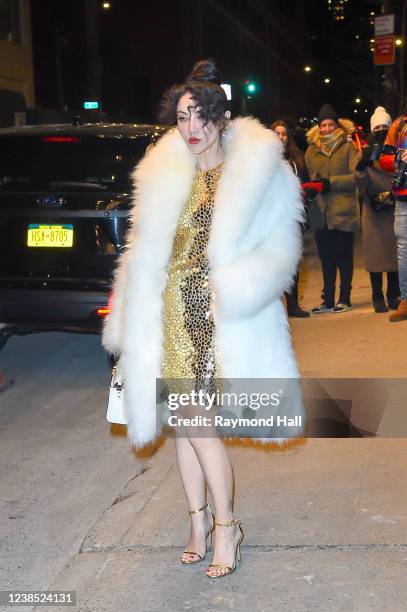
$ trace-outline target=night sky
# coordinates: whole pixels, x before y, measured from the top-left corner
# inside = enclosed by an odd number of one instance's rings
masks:
[[[85,3],[93,0],[60,0],[45,3],[41,0],[31,0],[36,100],[38,106],[55,109],[65,106],[69,110],[80,110],[83,100],[96,95],[98,66],[100,70],[100,97],[108,117],[115,120],[153,121],[161,93],[174,82],[183,80],[194,62],[203,57],[213,57],[221,69],[225,82],[232,83],[234,97],[232,111],[252,113],[267,122],[283,115],[294,123],[302,116],[314,116],[323,103],[332,102],[341,116],[348,116],[363,124],[377,104],[385,102],[383,84],[385,77],[383,68],[374,67],[370,41],[374,34],[370,12],[380,15],[382,3],[378,0],[344,0],[344,20],[335,21],[327,0],[271,0],[262,2],[246,0],[180,0],[176,1],[112,0],[110,10],[104,10],[101,2],[95,4],[94,14],[86,18]],[[90,31],[93,37],[98,33],[99,55],[91,61],[86,43]],[[244,79],[256,82],[257,92],[242,105]],[[58,85],[57,58],[59,47],[62,87]],[[400,15],[396,12],[396,34],[400,32]],[[356,96],[361,98],[358,113],[354,113]],[[306,64],[312,65],[312,72],[305,74],[303,69]],[[393,2],[393,8],[401,12],[401,2]],[[268,8],[269,12],[262,15],[259,6]],[[395,66],[395,76],[399,76],[399,67]],[[394,107],[400,102],[395,96]]]

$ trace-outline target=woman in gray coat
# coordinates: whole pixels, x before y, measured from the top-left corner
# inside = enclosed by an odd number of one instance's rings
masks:
[[[305,154],[305,160],[311,180],[320,180],[324,185],[323,191],[313,203],[309,203],[308,214],[310,228],[314,232],[323,273],[324,287],[323,293],[324,299],[323,304],[311,310],[314,315],[329,312],[341,313],[351,309],[351,284],[353,273],[353,245],[354,233],[359,227],[359,205],[357,199],[354,172],[358,157],[358,152],[349,138],[354,128],[352,121],[340,119],[331,105],[325,104],[319,111],[318,124],[307,133],[307,137],[309,145]],[[336,277],[338,268],[340,276],[340,287],[339,300],[335,306]]]
[[[391,174],[382,170],[377,160],[381,151],[388,131],[391,124],[391,117],[383,107],[377,107],[371,118],[371,134],[368,139],[368,145],[363,151],[362,159],[357,164],[355,174],[362,198],[362,230],[366,269],[370,274],[372,293],[372,299],[374,310],[379,313],[387,312],[389,308],[393,310],[397,309],[400,292],[398,280],[397,261],[397,246],[394,231],[394,209],[390,208],[377,212],[372,208],[371,197],[379,193],[391,191]],[[383,290],[383,272],[387,272],[387,306],[384,299]]]

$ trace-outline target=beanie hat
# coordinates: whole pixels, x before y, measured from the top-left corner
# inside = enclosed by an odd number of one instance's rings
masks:
[[[372,133],[376,126],[383,125],[390,127],[392,122],[391,118],[384,107],[378,106],[371,117],[370,122]]]
[[[318,122],[319,124],[326,119],[331,119],[337,122],[338,122],[338,117],[337,113],[333,107],[329,104],[324,104],[319,111],[318,116]]]

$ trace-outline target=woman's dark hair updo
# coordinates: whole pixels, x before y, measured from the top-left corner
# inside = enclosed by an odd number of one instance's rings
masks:
[[[224,114],[228,107],[228,103],[226,95],[221,85],[221,81],[220,74],[213,59],[199,60],[194,66],[187,78],[185,84],[176,84],[166,90],[162,98],[159,106],[158,119],[161,124],[175,124],[177,121],[177,106],[180,99],[185,93],[190,93],[196,103],[200,108],[200,114],[205,126],[210,122],[217,124],[224,124],[226,120]]]
[[[186,84],[192,81],[207,82],[215,84],[219,86],[221,85],[221,76],[219,71],[215,63],[212,59],[207,59],[196,62],[186,80]]]

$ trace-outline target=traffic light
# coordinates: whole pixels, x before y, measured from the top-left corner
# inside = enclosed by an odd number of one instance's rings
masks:
[[[250,97],[257,93],[258,87],[257,83],[256,82],[252,80],[246,79],[244,82],[244,87],[245,95],[249,97]]]

